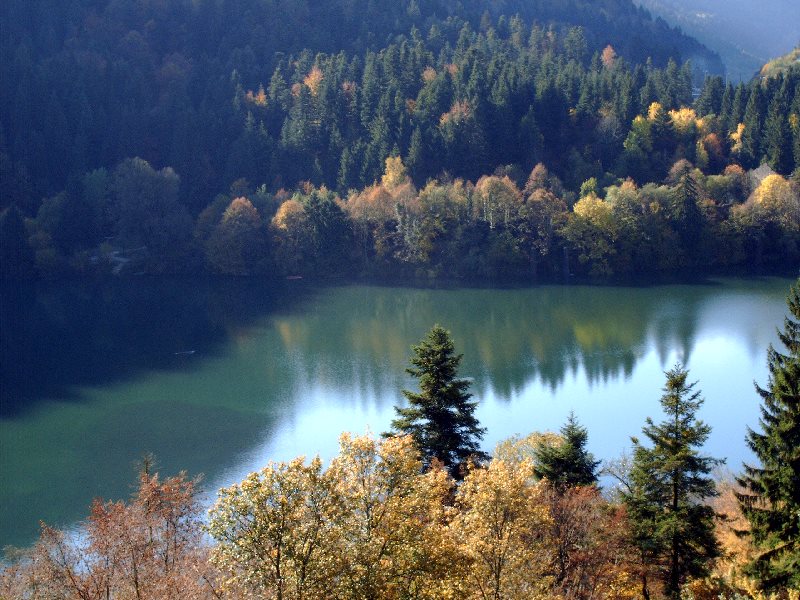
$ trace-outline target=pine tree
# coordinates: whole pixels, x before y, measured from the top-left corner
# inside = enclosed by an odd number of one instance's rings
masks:
[[[695,102],[695,108],[698,115],[703,116],[711,114],[719,114],[721,110],[723,97],[726,90],[724,83],[721,77],[717,76],[706,77],[703,89],[700,95]]]
[[[560,429],[563,440],[560,444],[540,444],[534,452],[535,456],[536,474],[548,480],[558,489],[584,485],[594,485],[597,481],[597,471],[600,461],[595,461],[593,455],[586,450],[588,435],[587,430],[579,424],[573,412],[571,412],[566,422]]]
[[[733,132],[736,131],[737,125],[743,121],[745,111],[747,89],[744,83],[739,83],[736,87],[733,97],[730,113],[730,117],[727,124],[729,132]]]
[[[702,239],[705,226],[705,218],[698,204],[700,194],[697,183],[692,174],[691,167],[687,163],[679,169],[677,183],[672,193],[672,212],[673,222],[682,245],[683,252],[689,264],[697,262],[700,257],[699,247]]]
[[[410,360],[412,366],[406,369],[409,374],[419,379],[420,393],[402,390],[409,403],[407,408],[395,407],[398,417],[392,421],[393,432],[412,436],[423,455],[425,464],[429,465],[433,458],[441,461],[454,477],[459,478],[462,465],[470,458],[488,458],[478,447],[485,431],[473,414],[478,402],[471,400],[472,394],[467,391],[470,381],[458,378],[457,371],[463,355],[454,353],[454,345],[449,332],[439,325],[435,325],[418,346],[412,346],[413,354]]]
[[[769,164],[778,174],[787,175],[792,172],[794,165],[792,153],[792,139],[789,118],[789,94],[787,84],[788,80],[785,80],[770,103],[766,120],[764,124],[764,142],[765,150]]]
[[[761,105],[763,101],[762,94],[760,86],[756,85],[752,90],[745,109],[743,122],[745,127],[742,137],[742,147],[740,155],[742,165],[746,168],[754,168],[758,166],[762,155],[762,129],[763,125],[762,116],[762,109]]]
[[[695,383],[687,384],[688,371],[679,364],[665,373],[667,379],[660,402],[668,418],[657,426],[649,417],[642,433],[654,444],[648,449],[633,437],[634,451],[629,488],[623,495],[629,515],[633,540],[641,552],[643,562],[654,565],[662,578],[666,595],[678,599],[682,584],[690,577],[707,575],[709,562],[720,554],[714,533],[714,511],[702,501],[717,494],[710,472],[721,461],[701,455],[697,450],[707,439],[711,427],[696,419],[696,413],[703,401],[699,391],[694,391]],[[648,598],[646,578],[643,582],[643,595]]]
[[[760,420],[761,432],[748,429],[747,442],[761,463],[760,467],[745,465],[745,474],[738,481],[747,490],[739,496],[741,507],[750,524],[751,535],[760,553],[747,568],[766,591],[775,591],[788,587],[800,589],[800,278],[791,289],[787,302],[791,316],[785,319],[783,332],[779,332],[779,339],[786,349],[785,355],[771,346],[768,350],[769,381],[766,389],[756,385],[756,389],[763,401]]]

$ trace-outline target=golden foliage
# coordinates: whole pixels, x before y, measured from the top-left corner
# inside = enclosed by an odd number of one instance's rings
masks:
[[[277,228],[283,230],[289,230],[305,219],[305,209],[299,201],[292,198],[282,203],[272,220],[272,225]]]
[[[260,214],[250,200],[244,197],[240,197],[233,200],[223,214],[221,222],[227,225],[254,227],[258,227],[261,223]]]
[[[675,131],[681,135],[686,135],[694,133],[694,129],[699,128],[699,122],[695,110],[691,108],[684,107],[677,110],[670,110],[668,113],[669,118]]]
[[[663,113],[663,106],[658,102],[652,102],[648,108],[648,120],[654,121],[660,117]]]
[[[385,169],[382,178],[382,185],[389,190],[393,189],[408,181],[408,177],[406,169],[400,156],[388,156],[385,161]]]
[[[478,218],[489,223],[490,228],[494,228],[499,222],[507,225],[512,219],[516,217],[522,205],[522,194],[513,181],[507,176],[500,177],[496,176],[482,176],[475,185],[474,202],[474,210]]]
[[[317,457],[307,466],[302,458],[286,463],[271,464],[238,484],[220,491],[219,499],[211,511],[209,530],[218,542],[211,558],[227,576],[226,587],[242,589],[246,595],[289,600],[333,597],[342,599],[383,598],[446,598],[439,588],[456,550],[446,537],[444,500],[450,493],[451,482],[445,472],[438,468],[422,474],[420,456],[409,437],[393,437],[380,442],[367,436],[344,435],[340,439],[340,452],[326,471]]]
[[[548,556],[551,550],[545,531],[549,523],[549,513],[541,500],[542,488],[532,483],[533,465],[529,460],[513,463],[495,459],[485,468],[472,468],[458,490],[456,498],[457,513],[450,526],[462,552],[469,562],[464,593],[466,598],[502,598],[510,600],[553,597],[549,594],[550,580],[547,574]]]
[[[614,221],[612,217],[612,206],[592,193],[580,199],[573,207],[573,212],[577,215],[587,220],[594,225],[606,229],[610,229]]]
[[[331,478],[324,473],[318,456],[307,465],[301,457],[288,463],[270,464],[257,473],[252,473],[241,483],[219,491],[219,498],[210,512],[209,531],[218,542],[211,555],[211,560],[225,576],[225,587],[268,597],[274,594],[283,598],[323,597],[328,593],[335,557],[323,543],[328,537],[338,508]]]
[[[735,154],[740,152],[742,148],[742,137],[745,130],[745,123],[739,123],[735,132],[730,133],[730,138],[733,143],[731,148],[731,152]]]
[[[800,190],[788,180],[777,174],[770,174],[763,180],[753,193],[752,200],[757,208],[770,218],[780,222],[784,225],[795,230],[800,229]]]
[[[425,83],[429,83],[435,79],[437,74],[435,68],[428,66],[422,71],[422,79]]]
[[[259,88],[256,94],[253,93],[252,90],[248,90],[245,96],[246,101],[260,107],[266,107],[267,103],[267,97],[262,83]]]
[[[603,49],[601,57],[602,63],[606,69],[610,69],[616,64],[617,54],[613,47],[609,44]]]
[[[309,89],[312,96],[317,96],[319,92],[319,88],[324,76],[322,70],[316,65],[314,65],[311,70],[304,79],[303,82]]]

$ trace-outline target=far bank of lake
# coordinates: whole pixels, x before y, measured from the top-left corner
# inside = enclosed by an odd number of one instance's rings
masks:
[[[548,286],[517,289],[425,289],[363,285],[317,288],[301,281],[273,286],[251,281],[139,279],[100,282],[41,283],[34,286],[3,286],[0,319],[2,342],[2,403],[0,411],[0,544],[28,545],[36,536],[38,519],[63,527],[86,515],[92,497],[119,498],[129,496],[137,462],[146,452],[155,454],[161,472],[204,473],[209,491],[237,480],[271,460],[285,460],[300,454],[332,457],[341,431],[386,431],[403,388],[415,385],[404,372],[411,348],[435,322],[450,330],[463,359],[461,375],[472,378],[480,422],[489,429],[483,446],[489,451],[502,438],[538,430],[557,430],[571,409],[589,430],[589,447],[599,458],[612,459],[624,452],[649,415],[658,420],[663,370],[684,361],[706,400],[700,416],[714,428],[705,450],[726,460],[734,472],[750,457],[743,441],[747,425],[757,427],[759,401],[752,382],[766,383],[766,352],[786,314],[785,297],[792,280],[780,278],[718,279],[699,284],[628,287]]]

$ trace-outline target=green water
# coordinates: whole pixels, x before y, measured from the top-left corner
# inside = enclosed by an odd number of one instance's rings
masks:
[[[2,288],[0,311],[2,402],[0,413],[0,544],[29,544],[36,536],[38,520],[67,527],[86,514],[92,497],[123,498],[130,494],[137,461],[146,453],[155,453],[161,472],[203,473],[209,491],[236,480],[270,460],[284,460],[299,454],[333,456],[341,430],[382,433],[388,426],[402,388],[414,385],[404,373],[410,347],[437,321],[449,329],[463,357],[462,374],[473,379],[472,390],[480,402],[477,415],[487,430],[485,449],[511,434],[558,428],[571,409],[589,429],[591,450],[600,458],[614,458],[626,449],[648,415],[657,419],[664,370],[680,360],[686,363],[706,399],[701,416],[714,427],[706,451],[726,459],[734,471],[749,457],[744,442],[745,426],[757,424],[758,400],[751,382],[766,382],[765,353],[783,319],[789,279],[769,279],[717,280],[700,285],[639,287],[548,286],[525,289],[416,289],[367,286],[316,288],[302,282],[287,282],[276,287],[252,282],[149,280]]]

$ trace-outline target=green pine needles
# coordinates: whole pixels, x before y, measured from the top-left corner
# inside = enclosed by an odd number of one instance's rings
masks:
[[[546,478],[558,490],[563,490],[571,487],[593,485],[597,483],[597,469],[600,464],[586,448],[588,433],[585,427],[581,426],[572,411],[567,420],[560,430],[563,442],[556,444],[540,444],[534,451],[537,477]]]
[[[477,405],[468,389],[470,384],[468,380],[459,378],[457,372],[463,355],[455,353],[453,342],[448,331],[436,324],[418,346],[412,346],[413,355],[410,359],[411,366],[405,370],[419,380],[420,392],[402,391],[409,404],[406,408],[395,407],[398,417],[392,421],[392,432],[411,435],[422,453],[426,467],[435,459],[441,461],[454,477],[460,478],[463,466],[469,458],[483,459],[488,457],[480,449],[479,443],[485,431],[473,414]]]
[[[701,455],[697,449],[705,443],[711,428],[695,417],[703,401],[693,383],[687,383],[688,371],[680,364],[665,373],[667,379],[660,402],[667,418],[657,425],[648,417],[643,433],[653,445],[649,449],[633,437],[634,451],[629,488],[623,495],[629,513],[634,541],[641,553],[642,563],[654,566],[662,580],[667,597],[679,598],[682,585],[691,577],[701,577],[707,574],[710,562],[720,554],[714,531],[714,510],[703,500],[717,495],[714,482],[710,474],[713,468],[723,461]],[[649,598],[646,579],[643,575],[642,595]]]
[[[771,345],[767,354],[769,377],[766,389],[756,385],[756,389],[762,400],[760,424],[761,432],[748,429],[747,442],[760,462],[760,466],[744,465],[744,475],[737,480],[746,490],[739,495],[740,506],[749,522],[753,541],[760,552],[748,566],[748,574],[754,577],[765,591],[771,592],[791,588],[800,590],[800,278],[791,289],[787,302],[791,317],[785,318],[783,331],[778,333],[786,353],[780,353]]]

